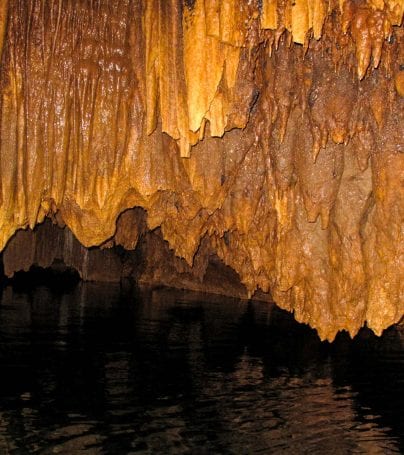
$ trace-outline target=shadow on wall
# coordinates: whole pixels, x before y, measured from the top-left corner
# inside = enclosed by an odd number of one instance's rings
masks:
[[[241,298],[247,298],[247,292],[238,275],[233,269],[227,266],[215,255],[211,253],[207,242],[201,244],[192,267],[183,259],[176,257],[166,241],[164,241],[160,229],[148,231],[146,225],[146,212],[140,208],[134,208],[122,213],[117,222],[117,230],[113,238],[99,247],[86,248],[77,240],[68,227],[59,225],[48,219],[42,224],[37,226],[32,230],[19,230],[11,239],[2,254],[2,274],[7,280],[12,278],[15,286],[29,287],[33,285],[50,283],[51,287],[63,289],[74,285],[80,278],[86,281],[117,283],[128,279],[140,284],[155,286],[166,286]],[[259,299],[267,301],[271,300],[269,294],[260,294]]]
[[[56,294],[72,293],[73,291],[80,281],[80,275],[74,268],[68,267],[60,260],[55,260],[49,268],[44,268],[34,265],[29,268],[28,272],[22,271],[16,272],[11,279],[5,278],[5,284],[11,284],[15,292],[29,292],[34,291],[37,287],[44,286],[50,289],[50,291]]]

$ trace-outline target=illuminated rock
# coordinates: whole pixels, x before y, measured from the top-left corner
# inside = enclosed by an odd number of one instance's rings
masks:
[[[202,245],[238,273],[250,296],[259,288],[271,292],[278,305],[294,312],[297,319],[315,327],[322,338],[333,339],[337,331],[347,329],[353,336],[365,322],[377,333],[401,319],[404,313],[404,263],[403,68],[404,63],[403,0],[324,1],[148,0],[84,0],[79,2],[12,0],[0,4],[1,91],[0,210],[0,249],[18,229],[32,228],[49,217],[67,225],[84,247],[119,244],[133,250],[143,232],[158,228],[173,252],[191,267]],[[146,221],[126,210],[138,206],[148,212]],[[196,267],[193,273],[202,275],[205,269]],[[115,222],[122,213],[121,224]]]

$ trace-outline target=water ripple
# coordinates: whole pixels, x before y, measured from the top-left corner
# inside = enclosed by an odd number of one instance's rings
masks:
[[[126,295],[94,285],[81,284],[73,293],[59,296],[41,291],[15,295],[9,290],[3,293],[0,311],[0,454],[156,454],[237,454],[252,453],[275,454],[377,454],[400,453],[404,448],[404,424],[402,419],[404,400],[404,338],[400,330],[389,330],[380,340],[366,332],[353,342],[341,335],[334,344],[321,343],[311,330],[294,322],[289,315],[267,304],[238,302],[233,300],[203,301],[191,294],[165,290]]]

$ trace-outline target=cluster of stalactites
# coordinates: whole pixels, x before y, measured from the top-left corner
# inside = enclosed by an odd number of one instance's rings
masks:
[[[384,41],[391,38],[393,26],[402,24],[404,0],[364,0],[360,2],[349,0],[267,0],[259,1],[217,0],[197,0],[189,7],[182,7],[182,2],[175,0],[148,0],[144,17],[146,46],[147,125],[149,134],[154,130],[160,115],[163,131],[178,141],[182,157],[188,157],[192,146],[204,136],[206,121],[210,121],[210,135],[221,137],[227,129],[246,127],[243,118],[229,120],[229,113],[232,109],[232,91],[236,80],[241,48],[250,49],[260,41],[267,41],[269,46],[277,46],[282,33],[289,32],[289,40],[308,47],[311,38],[320,39],[327,19],[336,13],[338,25],[336,31],[344,40],[353,42],[356,55],[358,78],[363,79],[370,64],[375,69],[379,65]]]
[[[261,24],[262,28],[275,30],[281,28],[288,30],[292,34],[294,43],[304,44],[309,37],[310,30],[315,39],[320,39],[324,22],[327,16],[334,10],[340,13],[344,33],[348,32],[350,25],[354,28],[361,27],[364,34],[368,33],[374,38],[382,32],[381,36],[389,32],[389,28],[393,25],[400,25],[403,17],[404,3],[400,0],[365,0],[361,2],[355,2],[351,0],[296,0],[292,1],[272,0],[264,0],[262,5]],[[381,23],[383,30],[379,29]]]
[[[123,237],[117,227],[117,217],[131,207],[142,207],[147,213],[147,230],[159,229],[170,248],[194,270],[199,259],[215,254],[237,272],[250,295],[258,288],[270,292],[278,305],[295,313],[295,318],[317,328],[322,338],[333,339],[338,330],[346,329],[353,336],[365,322],[377,333],[401,319],[404,313],[403,240],[403,162],[404,28],[392,24],[401,23],[403,2],[282,2],[236,1],[130,0],[12,0],[0,3],[0,38],[5,36],[0,77],[0,251],[18,229],[33,228],[47,217],[70,230],[85,247],[116,244],[133,249],[139,236],[138,220],[125,216]],[[71,236],[67,236],[60,251],[72,252]],[[156,248],[150,255],[163,270]],[[42,248],[56,248],[48,237]],[[35,258],[28,251],[24,249],[30,264]],[[191,144],[196,144],[189,159],[179,157],[189,155]]]
[[[246,118],[234,118],[229,122],[229,114],[232,109],[232,91],[236,80],[241,48],[251,49],[259,41],[267,40],[270,47],[277,46],[280,36],[287,30],[291,41],[308,47],[311,38],[318,40],[322,37],[324,23],[333,13],[338,15],[339,26],[337,32],[355,44],[358,78],[363,79],[370,64],[375,69],[379,65],[384,41],[391,38],[393,25],[401,25],[404,11],[404,0],[264,0],[260,1],[216,0],[197,0],[183,4],[183,0],[145,0],[143,7],[143,23],[146,42],[146,69],[147,130],[149,134],[156,128],[157,122],[161,118],[162,130],[177,141],[182,157],[189,157],[191,147],[204,137],[206,121],[210,121],[210,135],[221,137],[226,130],[245,127]],[[0,4],[0,56],[3,44],[9,0],[2,0]]]

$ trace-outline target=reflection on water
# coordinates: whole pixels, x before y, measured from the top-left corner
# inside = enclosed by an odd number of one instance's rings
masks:
[[[267,304],[242,302],[230,299],[208,298],[178,291],[160,290],[125,293],[110,285],[81,284],[67,294],[57,294],[42,286],[20,293],[9,287],[4,289],[0,309],[0,454],[77,454],[191,453],[204,454],[276,453],[291,454],[399,453],[404,450],[404,333],[391,328],[380,340],[366,332],[352,342],[341,335],[334,344],[321,343],[313,331],[294,322],[289,315]]]

